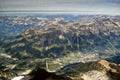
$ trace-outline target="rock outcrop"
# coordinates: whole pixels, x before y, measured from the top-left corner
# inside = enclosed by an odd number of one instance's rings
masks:
[[[65,75],[69,76],[74,80],[79,80],[81,78],[85,80],[120,80],[120,68],[119,64],[111,63],[105,60],[98,60],[100,61],[96,61],[85,63],[80,63],[74,64],[67,66],[66,66],[59,71],[57,72],[60,73],[62,74],[60,75]]]
[[[58,75],[57,75],[53,73],[48,72],[45,70],[38,67],[35,68],[35,69],[26,76],[25,77],[23,80],[73,80],[67,77],[65,77]]]

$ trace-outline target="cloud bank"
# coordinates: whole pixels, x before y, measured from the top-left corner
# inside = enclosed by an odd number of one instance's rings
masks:
[[[61,11],[65,12],[63,11],[80,12],[109,12],[118,13],[119,15],[120,11],[119,13],[120,9],[120,0],[0,0],[0,11]]]

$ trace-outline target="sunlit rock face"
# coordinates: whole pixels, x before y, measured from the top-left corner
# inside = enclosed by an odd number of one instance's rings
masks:
[[[83,78],[85,80],[114,80],[112,79],[106,75],[106,73],[99,71],[92,70],[94,71],[90,71],[81,76],[81,78]]]
[[[99,61],[95,61],[84,63],[76,63],[66,66],[56,73],[63,75],[72,77],[73,80],[77,80],[81,79],[86,80],[120,80],[120,66],[119,64],[111,63],[105,60],[97,60]]]

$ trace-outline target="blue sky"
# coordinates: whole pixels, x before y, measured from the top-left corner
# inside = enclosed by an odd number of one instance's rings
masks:
[[[120,0],[0,0],[0,11],[32,11],[30,12],[34,11],[39,12],[44,11],[53,12],[51,11],[60,12],[87,12],[85,13],[90,12],[97,13],[116,14],[120,14]]]

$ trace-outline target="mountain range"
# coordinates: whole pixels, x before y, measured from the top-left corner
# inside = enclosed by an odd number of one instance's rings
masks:
[[[46,65],[48,65],[49,71],[55,72],[55,74],[71,77],[71,79],[75,80],[78,78],[82,80],[88,80],[88,78],[96,77],[97,76],[89,76],[91,75],[89,74],[94,75],[98,74],[104,77],[100,80],[119,80],[119,66],[120,44],[120,16],[95,15],[80,15],[76,16],[70,15],[52,15],[46,16],[40,15],[42,16],[0,16],[0,57],[1,61],[0,64],[1,64],[0,68],[3,72],[9,69],[18,73],[16,74],[21,74],[27,70],[31,70],[30,71],[34,68],[36,64],[40,66],[42,68],[46,69]],[[106,60],[101,60],[101,59],[105,59]],[[100,77],[98,75],[97,78]],[[114,74],[114,76],[111,75]],[[93,79],[96,80],[98,79]]]

